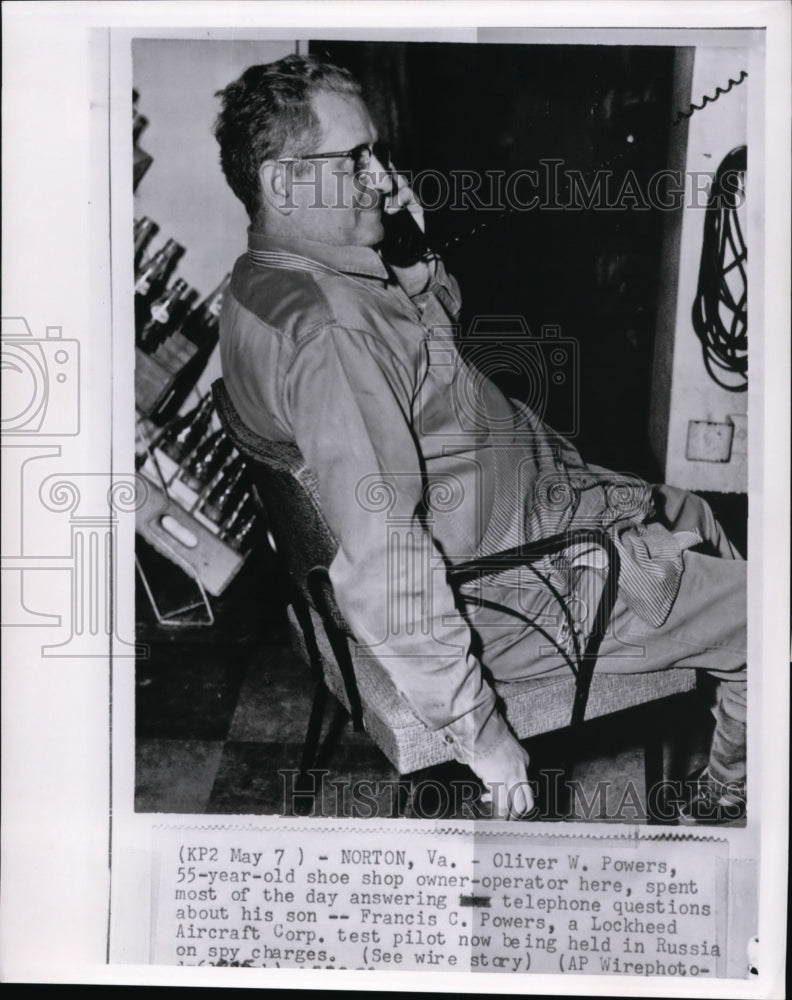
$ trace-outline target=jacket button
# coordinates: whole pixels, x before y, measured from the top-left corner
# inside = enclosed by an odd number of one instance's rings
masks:
[[[444,737],[445,743],[450,744],[454,742],[454,737],[447,733]]]

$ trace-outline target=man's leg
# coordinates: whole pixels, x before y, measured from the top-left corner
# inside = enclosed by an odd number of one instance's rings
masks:
[[[727,785],[745,781],[746,676],[746,607],[745,598],[746,564],[742,560],[721,559],[688,550],[683,556],[684,568],[679,592],[669,617],[661,628],[653,628],[618,601],[611,627],[600,648],[596,669],[603,673],[636,673],[673,667],[703,669],[719,680],[714,732],[708,771],[716,782]]]
[[[706,547],[706,554],[713,555],[726,559],[743,559],[739,553],[728,539],[724,530],[715,517],[708,503],[697,495],[688,491],[665,485],[653,487],[653,497],[658,519],[672,531],[689,530],[698,530]]]
[[[679,593],[666,623],[655,629],[630,610],[621,598],[617,601],[610,625],[601,645],[596,668],[599,672],[632,674],[676,667],[706,670],[720,681],[714,734],[709,767],[712,778],[723,785],[734,785],[745,781],[746,665],[746,566],[703,500],[683,491],[665,487],[658,489],[658,512],[671,530],[698,529],[704,543],[698,550],[683,553],[684,568]],[[478,626],[483,646],[483,660],[497,680],[508,681],[569,670],[562,656],[555,652],[545,636],[527,626],[505,631],[506,620],[498,618],[494,631]],[[544,601],[545,620],[553,614],[554,601],[548,597]],[[534,609],[542,603],[534,600]]]
[[[716,712],[716,725],[710,758],[709,771],[714,780],[720,783],[745,782],[745,733],[747,710],[747,684],[743,674],[710,669],[711,673],[720,679]],[[700,550],[723,559],[743,560],[730,541],[705,500],[690,492],[667,486],[655,487],[655,502],[659,517],[673,531],[695,529],[701,534],[704,544]],[[744,622],[747,612],[745,580],[736,596],[736,604],[730,598],[723,606],[723,610],[715,609],[714,614],[738,614]]]

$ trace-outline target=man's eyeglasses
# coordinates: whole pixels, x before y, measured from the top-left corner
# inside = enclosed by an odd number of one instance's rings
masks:
[[[352,159],[355,174],[362,173],[370,168],[373,156],[386,170],[390,168],[391,158],[390,146],[386,142],[377,141],[372,144],[362,143],[348,150],[325,152],[302,156],[281,158],[281,162],[298,162],[339,158]]]

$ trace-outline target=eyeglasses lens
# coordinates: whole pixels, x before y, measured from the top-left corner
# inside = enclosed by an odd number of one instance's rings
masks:
[[[360,172],[370,169],[372,153],[381,166],[388,169],[390,164],[390,149],[389,144],[377,141],[372,146],[366,145],[362,145],[356,148],[355,153],[354,165],[356,172]]]

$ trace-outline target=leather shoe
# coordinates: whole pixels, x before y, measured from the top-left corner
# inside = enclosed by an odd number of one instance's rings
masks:
[[[718,826],[743,825],[746,815],[746,795],[744,783],[732,783],[725,785],[714,780],[706,767],[693,773],[686,779],[683,797],[677,804],[678,822],[683,825],[709,825]]]

